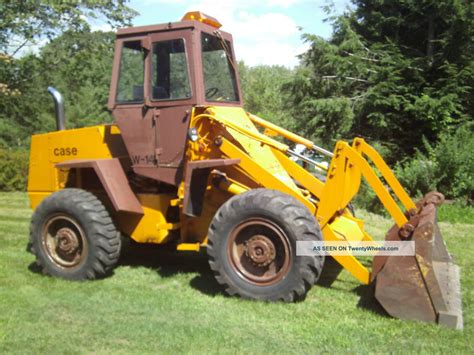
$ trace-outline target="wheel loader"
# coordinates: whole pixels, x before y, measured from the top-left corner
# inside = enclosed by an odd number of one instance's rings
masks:
[[[179,22],[121,29],[117,32],[108,106],[115,123],[67,130],[61,93],[50,87],[56,107],[56,131],[32,136],[29,169],[28,191],[32,213],[29,246],[44,274],[73,280],[95,279],[108,275],[118,262],[124,237],[139,243],[167,245],[179,251],[199,251],[205,247],[216,280],[228,294],[254,300],[291,302],[301,300],[317,281],[324,266],[324,254],[298,255],[297,244],[301,242],[337,242],[372,241],[361,220],[356,218],[348,207],[359,189],[363,177],[393,218],[394,224],[387,234],[386,241],[414,242],[416,247],[413,256],[376,255],[370,270],[354,255],[328,252],[330,257],[363,284],[373,284],[376,299],[392,317],[443,324],[454,329],[463,327],[458,268],[447,250],[437,224],[436,209],[443,201],[441,193],[431,192],[415,204],[379,154],[361,138],[355,138],[351,144],[339,140],[331,152],[302,137],[244,110],[231,34],[221,31],[219,21],[200,12],[189,12]],[[294,150],[296,145],[302,146],[328,163]],[[313,168],[324,169],[324,178],[318,178]]]

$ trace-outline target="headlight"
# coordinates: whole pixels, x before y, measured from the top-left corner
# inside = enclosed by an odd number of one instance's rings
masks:
[[[194,127],[193,127],[188,130],[188,136],[189,138],[192,142],[196,142],[197,141],[199,137],[197,129]]]

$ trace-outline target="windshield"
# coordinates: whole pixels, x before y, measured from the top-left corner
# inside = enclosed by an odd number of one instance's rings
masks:
[[[234,68],[234,63],[232,59],[230,49],[231,47],[229,42],[225,41],[221,38],[206,33],[202,33],[201,44],[202,42],[202,56],[204,80],[205,92],[205,97],[206,101],[236,102],[239,101],[236,79],[236,74]]]

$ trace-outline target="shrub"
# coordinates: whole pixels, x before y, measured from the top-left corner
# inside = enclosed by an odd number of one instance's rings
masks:
[[[29,154],[27,150],[23,149],[4,149],[0,148],[0,191],[16,191],[18,190],[25,191],[27,184],[28,168]]]
[[[457,200],[456,206],[463,206],[464,210],[470,210],[474,199],[474,154],[474,136],[472,130],[474,125],[463,125],[451,134],[446,133],[442,134],[437,144],[429,144],[424,138],[423,142],[424,152],[417,150],[412,158],[408,158],[396,164],[394,168],[394,173],[412,198],[416,200],[428,192],[434,190],[443,193],[447,199]],[[378,199],[375,193],[364,180],[355,201],[356,206],[377,213],[388,215]],[[443,212],[448,214],[454,207],[443,207]],[[448,220],[454,220],[451,216]],[[456,207],[459,211],[461,207]]]
[[[474,157],[473,153],[474,149],[474,140],[473,131],[474,125],[463,125],[451,134],[445,133],[441,134],[439,142],[435,145],[431,145],[424,141],[425,153],[418,151],[412,159],[408,159],[396,165],[395,169],[395,173],[402,183],[403,186],[413,195],[420,195],[432,190],[436,190],[443,193],[449,199],[463,199],[472,202],[474,195]]]

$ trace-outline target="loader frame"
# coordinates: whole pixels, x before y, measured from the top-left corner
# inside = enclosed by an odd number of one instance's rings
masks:
[[[415,216],[418,209],[382,158],[376,151],[361,138],[356,138],[351,145],[341,140],[337,143],[333,154],[318,146],[308,140],[271,123],[257,116],[248,113],[249,118],[256,124],[265,129],[268,135],[258,133],[236,125],[209,109],[209,113],[194,116],[192,123],[202,118],[209,119],[258,141],[262,144],[269,147],[292,178],[298,181],[317,201],[304,194],[300,189],[288,186],[266,171],[248,154],[226,139],[222,139],[220,149],[227,157],[240,160],[239,166],[267,188],[274,189],[287,193],[301,202],[316,216],[326,241],[346,242],[350,240],[372,241],[374,239],[363,229],[363,221],[352,216],[344,210],[358,192],[363,175],[404,235],[408,238],[416,226],[410,223],[410,216]],[[323,183],[289,158],[292,152],[289,147],[269,136],[277,135],[332,158],[327,173],[327,181]],[[371,272],[353,255],[332,255],[334,259],[363,284],[369,284],[371,280]],[[230,191],[241,192],[243,187],[230,185],[226,188]],[[350,225],[351,235],[341,235],[338,231],[346,229]],[[405,210],[400,209],[397,199]],[[392,194],[387,190],[386,185],[391,189]]]

